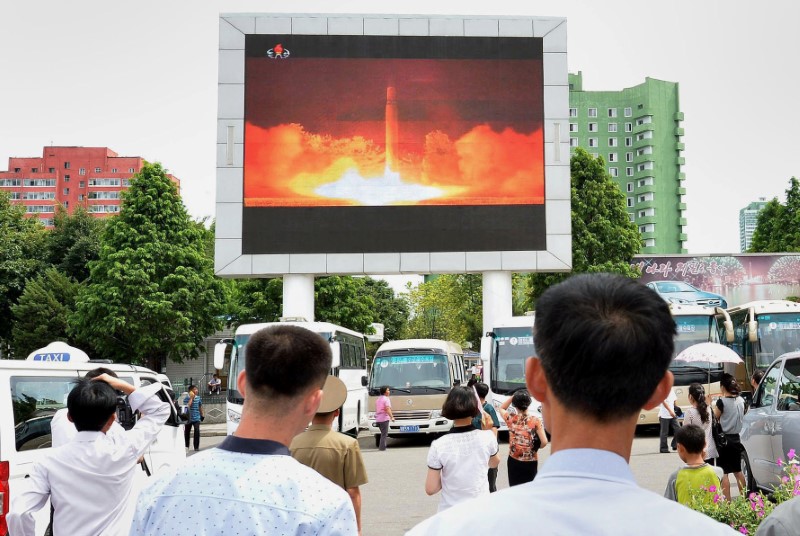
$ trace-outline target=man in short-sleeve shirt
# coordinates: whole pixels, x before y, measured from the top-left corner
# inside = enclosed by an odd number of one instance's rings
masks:
[[[340,409],[347,397],[347,389],[343,382],[335,376],[329,376],[323,388],[323,400],[317,413],[312,420],[312,424],[305,432],[293,438],[290,448],[291,455],[303,464],[315,470],[345,490],[352,500],[360,533],[361,527],[361,501],[360,486],[369,482],[357,439],[332,430],[332,423],[340,415]]]

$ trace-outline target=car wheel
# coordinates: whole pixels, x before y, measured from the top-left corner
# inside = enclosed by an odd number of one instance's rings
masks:
[[[742,450],[740,463],[741,465],[741,471],[744,477],[747,489],[747,493],[758,492],[758,487],[752,472],[746,452]]]

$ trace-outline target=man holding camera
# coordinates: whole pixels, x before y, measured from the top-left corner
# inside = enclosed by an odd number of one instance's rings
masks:
[[[34,512],[42,508],[49,497],[55,510],[53,525],[55,534],[92,534],[115,535],[128,534],[131,504],[129,499],[138,460],[158,433],[170,413],[169,404],[160,400],[157,395],[162,385],[156,384],[136,389],[125,381],[103,374],[93,379],[80,379],[67,398],[68,418],[75,426],[77,433],[67,444],[53,449],[31,472],[29,489],[13,497],[12,506],[7,517],[9,532],[16,536],[35,535]],[[106,434],[115,422],[118,390],[126,395],[133,411],[139,410],[141,416],[132,429],[110,437]]]

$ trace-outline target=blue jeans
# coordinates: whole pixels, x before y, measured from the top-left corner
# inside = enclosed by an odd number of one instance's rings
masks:
[[[672,434],[673,436],[671,444],[672,450],[676,449],[676,442],[674,436],[674,432],[679,428],[679,423],[677,418],[659,418],[660,424],[660,451],[668,451],[667,442],[668,435]]]

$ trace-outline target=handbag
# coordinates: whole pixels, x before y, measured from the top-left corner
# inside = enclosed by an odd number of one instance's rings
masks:
[[[727,447],[728,442],[726,437],[723,431],[721,424],[718,419],[714,416],[712,411],[712,423],[711,428],[712,434],[715,444],[718,449]]]
[[[673,409],[674,413],[676,417],[682,417],[683,415],[683,411],[680,406],[678,406],[675,402]]]

